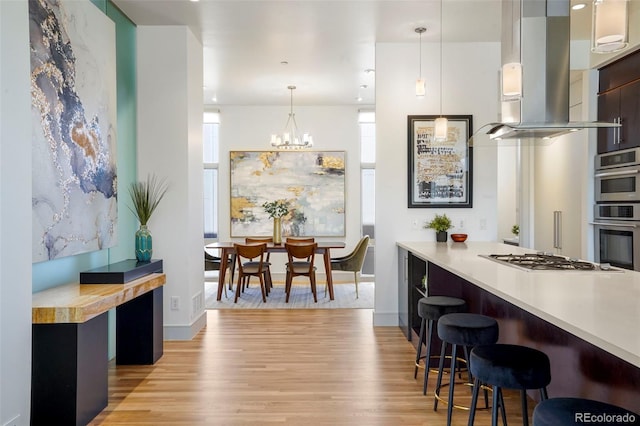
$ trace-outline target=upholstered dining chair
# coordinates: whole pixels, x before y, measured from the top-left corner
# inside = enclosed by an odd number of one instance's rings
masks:
[[[359,280],[358,275],[362,268],[367,250],[369,241],[369,236],[365,235],[357,244],[352,252],[345,256],[331,258],[330,262],[332,271],[350,271],[354,273],[355,286],[356,292],[356,298],[359,298],[358,289]],[[325,286],[325,297],[327,290]]]
[[[286,294],[286,298],[285,302],[288,304],[293,278],[297,276],[307,276],[310,281],[311,288],[315,303],[317,303],[316,280],[316,268],[314,265],[315,253],[317,249],[317,243],[288,243],[284,242],[288,257],[288,262],[286,268],[286,283],[285,288]]]
[[[236,304],[240,294],[243,280],[247,277],[252,276],[258,277],[261,289],[263,302],[266,302],[266,282],[271,283],[270,271],[265,262],[266,243],[254,244],[242,244],[234,243],[234,247],[237,258],[238,270],[238,278],[236,286],[236,292],[234,302]]]
[[[204,271],[220,271],[221,265],[221,258],[217,256],[210,254],[205,248],[204,253]],[[229,256],[227,264],[227,268],[229,271],[228,275],[229,279],[229,288],[231,291],[234,276],[235,264],[235,253]],[[227,297],[227,289],[224,283],[218,283],[218,285],[223,285],[225,292],[225,297]]]

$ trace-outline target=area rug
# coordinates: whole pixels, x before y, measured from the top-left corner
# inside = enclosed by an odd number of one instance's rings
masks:
[[[317,287],[318,302],[314,303],[313,297],[309,284],[294,284],[291,291],[289,303],[285,303],[285,297],[284,284],[275,283],[265,303],[263,303],[259,284],[255,281],[242,293],[237,303],[234,303],[234,292],[227,289],[227,297],[223,292],[221,301],[216,301],[218,282],[205,281],[205,309],[361,309],[372,309],[374,305],[374,282],[359,282],[359,298],[356,298],[354,283],[344,283],[334,284],[334,301],[330,300],[328,293],[325,298],[325,283],[320,283]]]

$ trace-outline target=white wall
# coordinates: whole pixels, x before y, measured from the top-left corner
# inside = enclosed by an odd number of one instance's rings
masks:
[[[167,280],[164,290],[164,311],[165,339],[191,339],[206,323],[204,312],[203,281],[204,272],[202,246],[203,223],[202,132],[202,46],[186,26],[138,26],[137,47],[138,61],[138,179],[143,180],[150,173],[167,179],[169,190],[149,222],[149,227],[153,236],[153,258],[162,258]],[[179,308],[175,310],[170,309],[170,302],[173,297],[179,298]]]
[[[312,135],[314,139],[314,150],[333,150],[346,151],[346,203],[345,207],[346,233],[345,238],[319,238],[318,240],[345,240],[346,250],[334,250],[330,255],[335,256],[343,254],[354,247],[360,237],[360,148],[359,139],[358,106],[296,106],[294,97],[294,111],[299,129]],[[291,106],[221,106],[219,181],[219,241],[230,241],[230,168],[229,151],[256,150],[270,150],[270,135],[281,131],[284,128]],[[285,256],[272,256],[273,271],[284,271]],[[319,275],[324,273],[322,262],[316,262]]]
[[[516,237],[511,231],[514,224],[519,224],[518,191],[518,183],[516,178],[516,174],[518,157],[518,148],[514,145],[505,145],[500,147],[497,152],[498,186],[497,198],[498,200],[498,231],[497,235],[499,240]]]
[[[31,255],[31,152],[30,66],[28,22],[28,6],[26,1],[0,1],[0,195],[0,296],[0,424],[28,425],[30,414],[31,355],[31,299],[32,288]]]
[[[533,205],[535,233],[532,248],[539,250],[558,253],[569,257],[584,258],[583,250],[588,242],[582,228],[585,217],[593,202],[593,196],[586,191],[593,178],[593,157],[589,158],[589,136],[596,137],[596,130],[584,130],[554,138],[550,144],[539,144],[535,146],[534,188],[535,200]],[[570,89],[570,121],[588,121],[588,117],[583,117],[583,82],[580,78],[572,82]],[[562,216],[561,248],[554,248],[554,211],[560,211]]]
[[[422,71],[427,82],[427,95],[422,99],[417,99],[414,92],[416,44],[378,43],[376,47],[376,120],[377,155],[376,176],[376,288],[374,325],[397,325],[397,241],[435,240],[435,232],[422,229],[422,224],[437,213],[447,213],[457,227],[463,220],[465,232],[469,234],[469,240],[492,241],[497,238],[497,148],[483,133],[474,137],[473,209],[407,209],[407,115],[439,114],[439,44],[422,45],[429,61]],[[500,66],[500,43],[445,43],[443,47],[443,114],[473,114],[474,130],[479,129],[484,124],[496,121],[498,116],[498,70]]]

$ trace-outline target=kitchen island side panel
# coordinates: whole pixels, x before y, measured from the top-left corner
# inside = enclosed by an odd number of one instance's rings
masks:
[[[548,389],[550,397],[574,397],[589,398],[614,404],[636,412],[640,410],[640,368],[633,365],[518,307],[448,271],[428,261],[428,280],[429,294],[459,297],[467,301],[469,312],[484,314],[494,318],[498,321],[500,329],[499,343],[517,344],[536,348],[547,354],[551,361],[552,380]],[[538,392],[531,392],[530,396],[535,399],[539,398]]]

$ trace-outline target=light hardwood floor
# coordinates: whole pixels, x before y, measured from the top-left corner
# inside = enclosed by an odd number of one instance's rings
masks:
[[[340,310],[207,310],[207,326],[191,341],[166,341],[163,356],[154,366],[111,366],[109,372],[109,406],[90,423],[96,425],[245,425],[283,424],[313,426],[321,425],[446,425],[446,406],[442,404],[433,412],[433,393],[436,377],[431,374],[427,397],[423,396],[421,374],[416,381],[413,377],[414,349],[397,327],[372,327],[372,309]],[[508,392],[505,396],[510,424],[521,424],[519,397]],[[455,402],[466,404],[470,398],[469,387],[457,386]],[[454,409],[453,425],[467,425],[468,412]],[[490,416],[487,411],[478,411],[475,425],[490,425]]]

